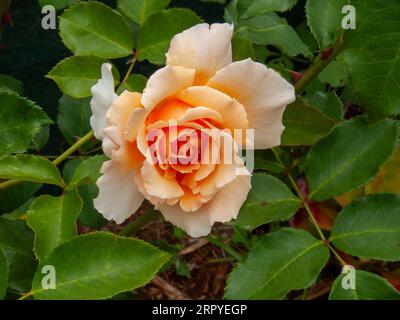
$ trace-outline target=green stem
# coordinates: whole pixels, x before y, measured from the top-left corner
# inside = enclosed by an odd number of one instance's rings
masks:
[[[321,240],[325,243],[335,256],[337,259],[343,266],[348,264],[340,257],[340,256],[337,252],[331,245],[326,238],[318,224],[312,211],[307,201],[304,197],[296,182],[291,174],[290,170],[286,170],[286,174],[293,188],[296,192],[302,203],[302,204],[306,211],[311,222],[317,231]],[[275,149],[271,149],[274,154],[277,160],[280,164],[284,166],[284,164],[280,157],[278,153]]]
[[[94,136],[93,131],[91,131],[81,138],[74,144],[62,154],[52,161],[53,164],[57,166],[65,160],[75,152],[86,143],[91,140]],[[9,180],[4,182],[0,183],[0,190],[2,190],[8,188],[17,184],[21,183],[23,181],[17,180]]]
[[[238,261],[241,261],[243,257],[242,257],[240,253],[239,253],[231,247],[230,246],[226,244],[221,240],[216,237],[210,235],[205,238],[211,243],[220,248],[230,255]]]
[[[136,60],[136,56],[134,56],[132,60],[128,63],[130,64],[126,74],[125,74],[124,78],[120,84],[120,86],[126,82],[132,72],[135,65],[137,58]]]
[[[329,63],[337,57],[342,50],[344,46],[344,34],[342,33],[339,39],[332,48],[332,52],[330,56],[326,59],[322,59],[322,54],[319,55],[313,65],[310,66],[304,73],[302,77],[295,85],[295,89],[297,94],[301,93],[307,86],[319,73],[325,69]]]
[[[126,237],[134,235],[142,229],[145,225],[159,216],[159,211],[152,209],[148,209],[145,213],[141,215],[131,223],[126,226],[121,230],[119,234]]]

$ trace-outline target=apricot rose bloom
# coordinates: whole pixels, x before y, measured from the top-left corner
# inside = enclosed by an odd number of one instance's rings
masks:
[[[96,137],[101,140],[104,153],[111,159],[103,164],[101,177],[97,182],[99,193],[94,202],[96,209],[108,219],[120,223],[138,210],[144,199],[148,199],[163,215],[166,220],[180,227],[194,238],[208,234],[214,222],[227,222],[236,218],[251,188],[251,175],[238,154],[240,148],[266,149],[279,145],[283,131],[282,116],[286,106],[295,100],[294,87],[272,69],[248,59],[232,63],[231,40],[234,26],[227,24],[199,24],[175,36],[166,55],[166,65],[151,76],[143,93],[125,91],[119,96],[115,95],[110,63],[102,65],[102,78],[92,89],[92,111],[91,124]],[[228,164],[224,161],[187,163],[172,162],[170,157],[183,158],[188,154],[167,147],[164,153],[164,161],[153,161],[163,157],[159,141],[167,139],[167,144],[184,136],[187,129],[194,131],[196,137],[203,133],[214,142],[214,132],[218,131],[234,145],[234,161]],[[218,143],[191,143],[205,154],[216,154],[219,161],[225,156],[222,145]],[[248,142],[235,138],[232,133],[234,129],[254,129],[254,139],[252,147]],[[149,136],[155,129],[166,134],[162,137],[150,141]],[[175,126],[175,134],[167,133],[171,126]]]

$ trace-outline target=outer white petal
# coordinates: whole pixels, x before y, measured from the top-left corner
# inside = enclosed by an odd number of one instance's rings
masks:
[[[225,24],[215,24],[209,25],[204,23],[195,26],[176,35],[172,40],[167,55],[167,65],[182,66],[188,68],[196,69],[196,84],[204,84],[208,79],[214,75],[216,71],[232,62],[232,56],[231,41],[233,30],[233,25]]]
[[[138,210],[144,199],[143,195],[139,191],[134,179],[134,171],[123,172],[117,163],[111,160],[104,163],[101,170],[103,174],[97,181],[97,185],[99,189],[98,197],[94,201],[94,206],[106,219],[114,221],[119,224],[125,221],[127,218]]]
[[[97,139],[102,140],[104,136],[104,132],[103,132],[107,125],[106,122],[106,114],[113,102],[118,96],[114,93],[114,81],[113,76],[111,71],[112,65],[108,63],[104,63],[101,68],[102,78],[91,88],[92,98],[90,103],[92,114],[90,121],[91,126]]]
[[[251,177],[249,173],[248,175],[240,175],[234,180],[219,191],[211,201],[201,207],[197,211],[191,212],[186,212],[180,208],[179,204],[173,206],[169,206],[166,204],[161,204],[156,206],[162,213],[166,220],[183,229],[192,237],[199,237],[207,235],[211,230],[212,225],[216,222],[227,222],[236,218],[242,205],[243,205],[251,188]]]
[[[149,79],[147,83],[146,87],[143,92],[142,99],[142,104],[145,108],[150,109],[154,108],[158,104],[163,100],[168,97],[173,95],[186,88],[192,85],[194,78],[195,74],[195,70],[182,67],[178,66],[167,66],[161,69],[160,69],[153,74]]]
[[[255,129],[255,148],[259,149],[270,148],[279,145],[281,140],[281,135],[284,129],[282,122],[282,116],[287,105],[291,103],[295,100],[295,94],[294,87],[275,71],[251,60],[247,59],[239,62],[235,62],[218,71],[216,75],[209,81],[208,85],[227,94],[232,97],[236,98],[245,108],[248,116],[249,124],[249,128]]]

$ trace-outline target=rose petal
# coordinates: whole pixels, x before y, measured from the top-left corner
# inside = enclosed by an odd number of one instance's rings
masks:
[[[250,175],[245,175],[237,176],[237,178],[222,189],[206,204],[200,207],[197,211],[191,212],[186,212],[180,208],[179,204],[172,206],[164,204],[156,205],[157,209],[161,211],[166,220],[183,229],[192,237],[199,237],[207,235],[211,230],[212,225],[216,222],[228,222],[237,217],[240,209],[247,197],[248,193],[251,188],[251,176]]]
[[[208,85],[227,94],[232,97],[237,99],[245,108],[248,116],[249,123],[249,127],[255,129],[255,148],[259,149],[270,148],[280,144],[281,135],[284,129],[282,122],[282,116],[286,106],[295,100],[295,94],[294,87],[275,71],[251,60],[247,59],[239,62],[235,62],[218,71],[214,77],[209,81]]]
[[[236,100],[230,97],[224,93],[209,87],[203,86],[193,86],[182,91],[177,95],[180,99],[194,106],[201,106],[213,109],[221,115],[224,128],[235,129],[245,129],[248,125],[247,116],[245,108]]]
[[[211,26],[207,24],[199,24],[175,36],[172,40],[167,55],[167,65],[182,66],[187,68],[196,69],[196,84],[203,84],[216,73],[216,71],[232,62],[232,56],[231,41],[233,30],[233,25],[226,24],[212,24]]]
[[[134,174],[133,170],[128,172],[121,171],[120,166],[115,162],[111,160],[104,163],[102,167],[102,171],[103,175],[98,179],[97,184],[99,191],[98,197],[94,201],[94,206],[106,219],[114,221],[119,224],[123,222],[131,215],[136,212],[141,205],[144,199],[143,195],[139,191],[134,181],[133,174]]]
[[[102,78],[91,88],[92,98],[90,103],[92,114],[90,121],[91,126],[97,139],[102,140],[104,136],[104,132],[103,132],[107,125],[106,122],[106,113],[110,108],[114,100],[118,97],[114,91],[114,81],[113,76],[111,71],[112,65],[108,63],[104,63],[101,68]]]
[[[167,98],[192,85],[194,79],[195,73],[195,69],[188,69],[183,67],[177,66],[167,66],[161,69],[160,69],[153,74],[149,79],[143,93],[142,98],[142,103],[144,107],[150,110],[155,107],[163,100]]]
[[[173,199],[181,197],[184,193],[178,183],[175,179],[170,179],[165,177],[157,170],[155,166],[147,161],[145,161],[141,169],[141,173],[146,191],[150,196],[165,200],[168,199]]]
[[[114,100],[111,106],[106,115],[107,123],[110,126],[117,126],[123,131],[125,131],[130,114],[137,108],[142,108],[141,103],[141,94],[136,92],[130,92],[125,90],[121,95]]]

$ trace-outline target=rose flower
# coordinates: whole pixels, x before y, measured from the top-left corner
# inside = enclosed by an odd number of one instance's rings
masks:
[[[227,222],[236,218],[251,188],[251,175],[238,153],[240,149],[250,148],[261,149],[271,148],[279,145],[283,131],[282,116],[287,105],[295,100],[294,87],[272,69],[248,59],[232,63],[231,40],[234,26],[227,24],[199,24],[175,36],[172,40],[167,55],[166,66],[153,74],[149,79],[143,93],[125,91],[119,96],[115,95],[110,63],[102,65],[102,78],[92,89],[92,110],[91,125],[97,138],[101,140],[104,153],[111,159],[103,164],[102,175],[98,181],[99,194],[94,202],[96,209],[108,219],[120,223],[138,210],[144,199],[148,199],[163,215],[166,220],[180,227],[193,237],[203,236],[209,233],[214,222]],[[247,138],[248,128],[254,130],[254,142]]]

